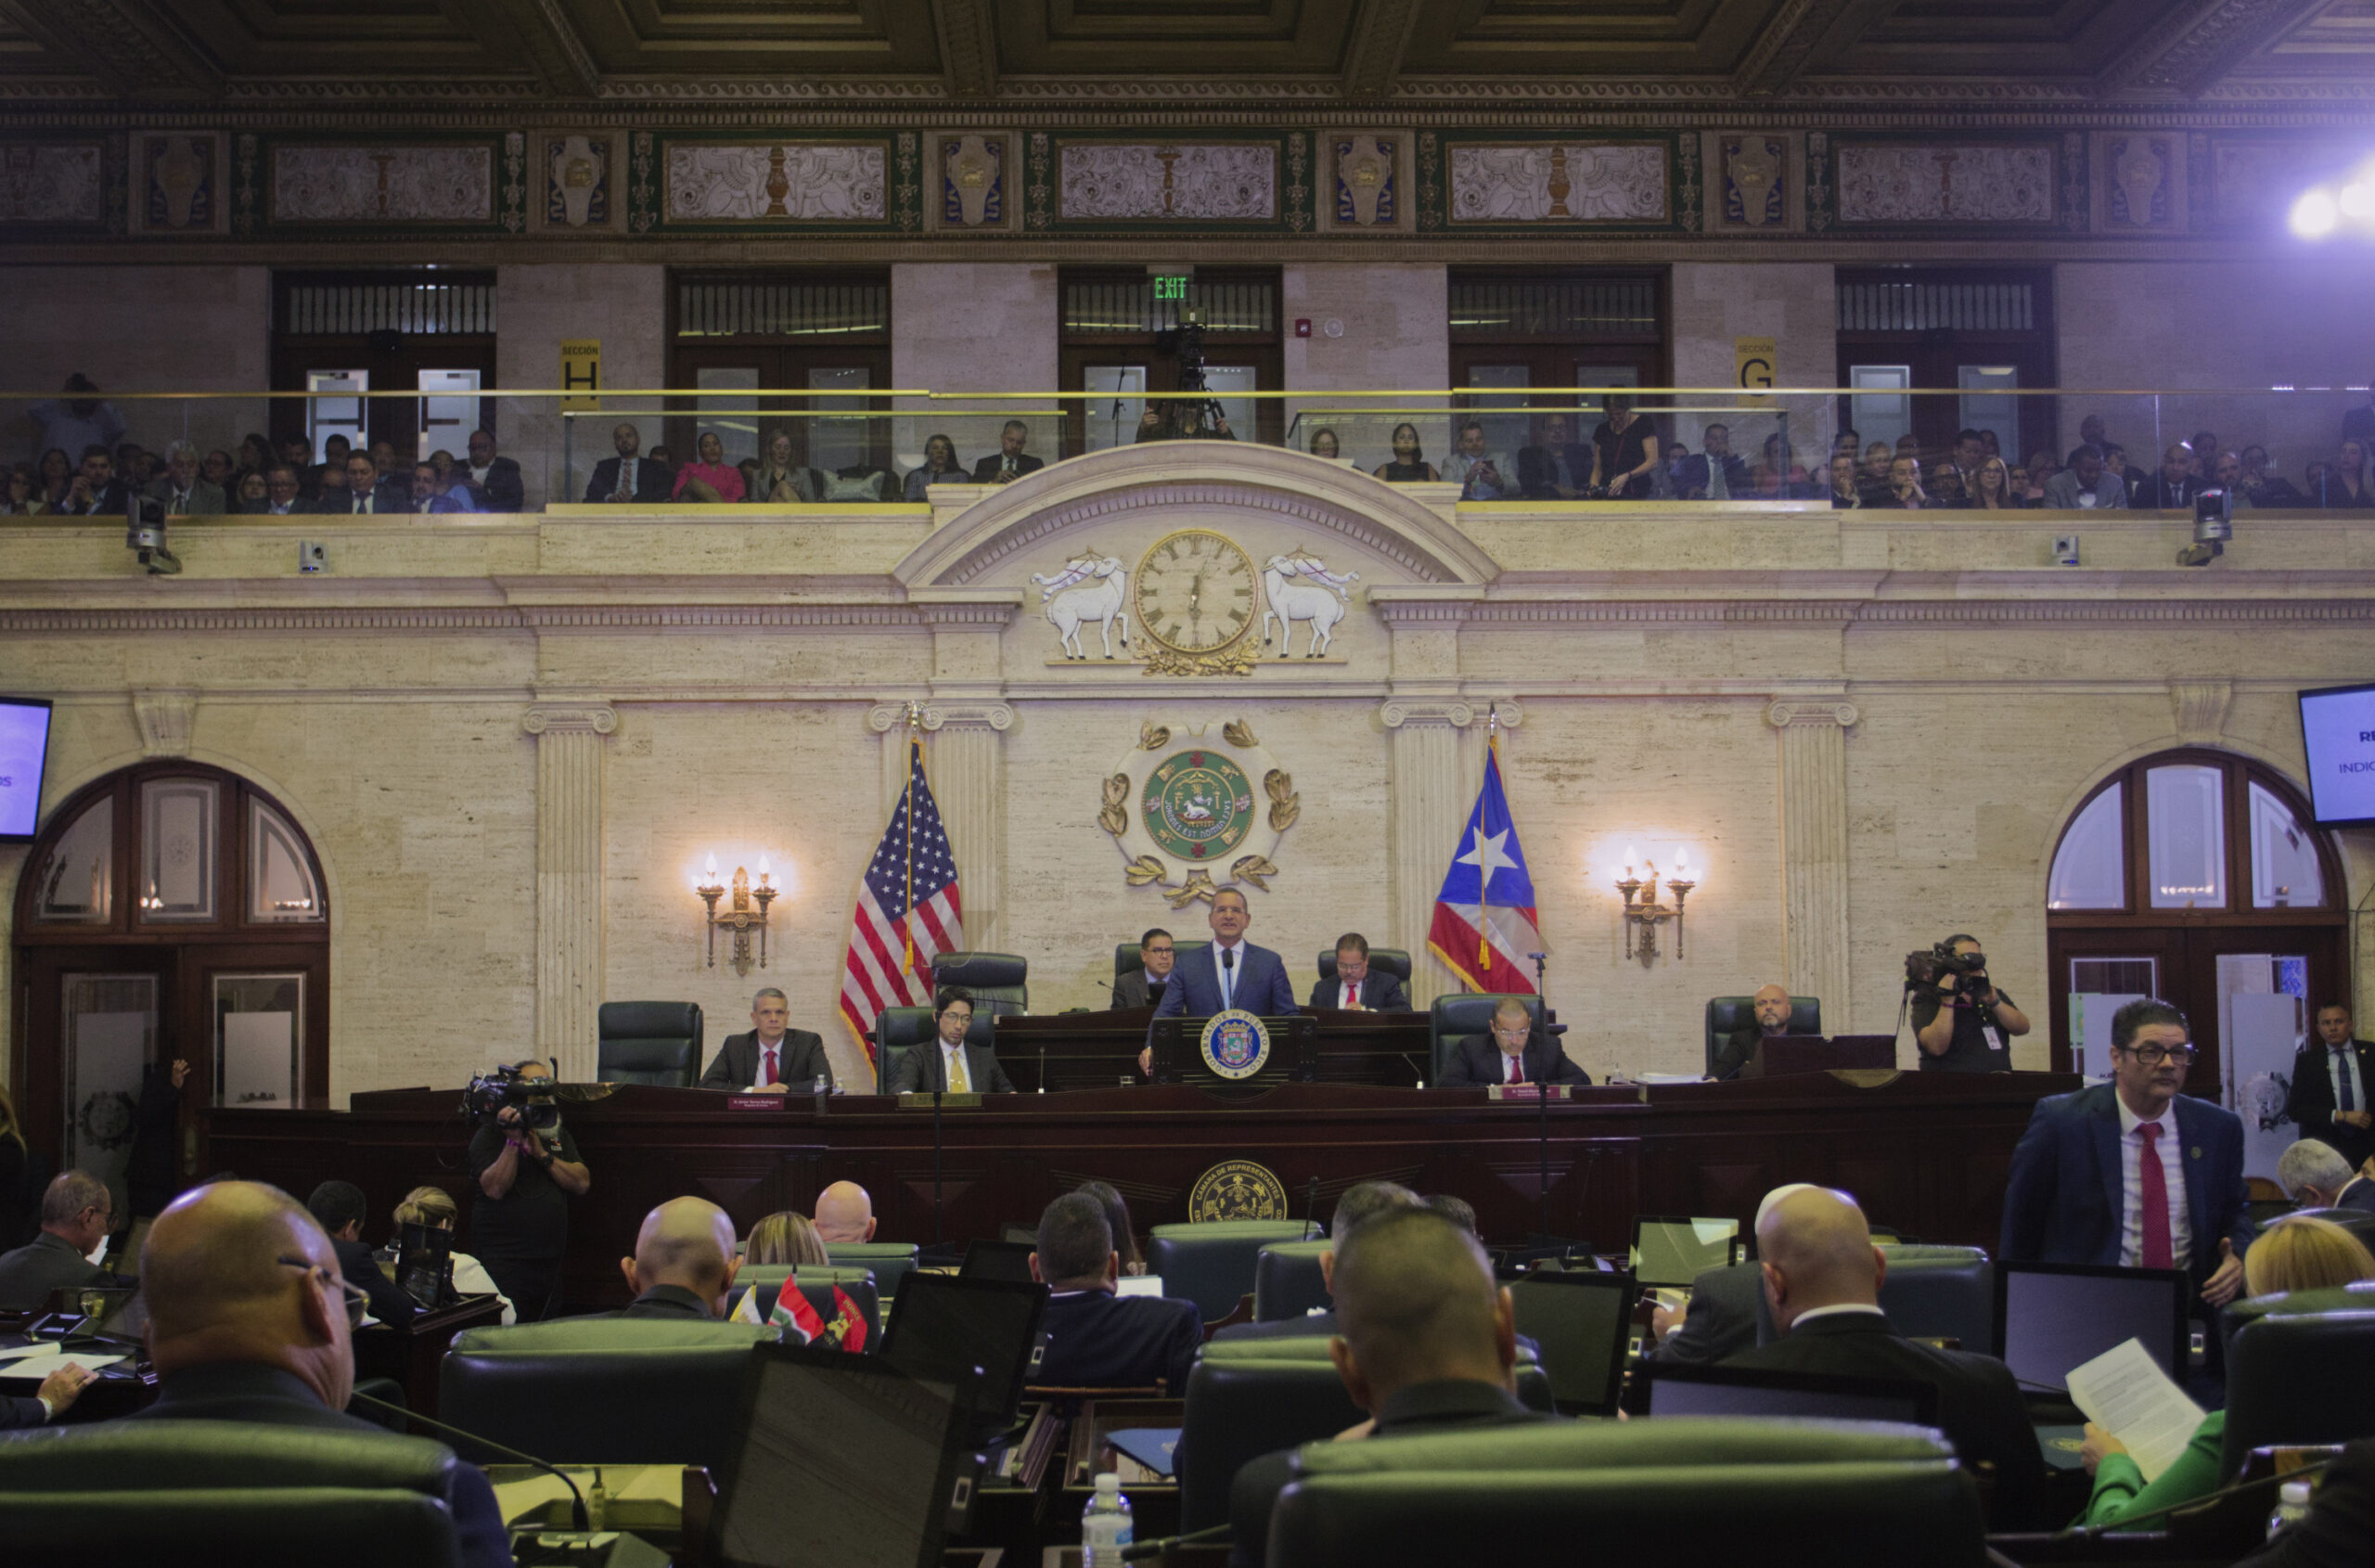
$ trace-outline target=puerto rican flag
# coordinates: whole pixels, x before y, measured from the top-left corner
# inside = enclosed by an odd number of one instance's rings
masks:
[[[1489,749],[1484,780],[1438,894],[1428,946],[1474,991],[1490,994],[1533,994],[1535,989],[1527,955],[1545,950],[1538,930],[1534,892],[1506,798],[1496,746]]]
[[[929,1006],[933,998],[932,963],[941,952],[963,949],[961,898],[953,848],[926,778],[920,740],[910,739],[910,779],[859,885],[843,969],[838,1010],[873,1059],[875,1052],[867,1035],[880,1010],[895,1006]]]

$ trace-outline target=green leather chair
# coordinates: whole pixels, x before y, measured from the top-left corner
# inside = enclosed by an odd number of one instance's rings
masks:
[[[873,1330],[884,1320],[873,1272],[862,1266],[808,1266],[798,1270],[800,1287],[822,1319],[829,1321],[834,1315],[833,1292],[837,1288],[849,1297]],[[746,1292],[757,1292],[761,1316],[772,1317],[783,1286],[795,1271],[785,1266],[751,1266],[739,1270],[727,1300],[729,1313],[738,1307]],[[875,1349],[878,1334],[869,1330],[867,1349]]]
[[[1402,981],[1406,991],[1411,979],[1413,965],[1412,955],[1406,950],[1373,947],[1368,954],[1370,969],[1391,974]],[[1337,957],[1334,948],[1320,952],[1316,958],[1317,975],[1321,982],[1333,982],[1337,974]]]
[[[703,1068],[704,1026],[702,1009],[693,1002],[604,1002],[597,1009],[597,1079],[602,1082],[693,1087]]]
[[[1705,1008],[1705,1073],[1713,1077],[1717,1061],[1731,1034],[1744,1026],[1754,1023],[1753,996],[1744,995],[1711,997]],[[1786,1034],[1817,1035],[1822,1033],[1819,998],[1792,996],[1791,1015]]]
[[[727,1465],[738,1451],[739,1417],[752,1344],[780,1338],[771,1326],[684,1319],[631,1319],[603,1316],[462,1330],[440,1365],[439,1418],[469,1432],[558,1463],[638,1463]]]
[[[1221,1320],[1236,1310],[1244,1295],[1254,1290],[1258,1254],[1266,1244],[1307,1239],[1311,1228],[1302,1221],[1248,1219],[1155,1226],[1150,1232],[1146,1272],[1162,1277],[1166,1296],[1194,1301],[1206,1322]]]
[[[2375,1436],[2375,1309],[2269,1314],[2243,1324],[2235,1336],[2227,1363],[2227,1398],[2220,1475],[2222,1484],[2234,1480],[2253,1448],[2265,1446],[2341,1444]]]
[[[1116,983],[1127,973],[1143,970],[1144,964],[1139,943],[1116,945],[1113,977]],[[1174,936],[1175,965],[1206,950],[1210,945],[1207,941],[1188,941]]]
[[[1330,1250],[1332,1243],[1325,1239],[1265,1243],[1260,1249],[1256,1262],[1254,1286],[1256,1323],[1301,1317],[1329,1306],[1332,1301],[1320,1268],[1320,1257]]]
[[[954,951],[941,953],[931,961],[934,987],[963,986],[974,996],[976,1016],[1002,1013],[1028,1013],[1027,984],[1028,960],[1021,956],[983,952]]]
[[[922,1007],[884,1009],[877,1017],[875,1032],[877,1082],[875,1093],[887,1093],[900,1057],[912,1048],[930,1047],[937,1037],[932,1009]],[[967,1031],[967,1043],[984,1048],[994,1048],[994,1012],[977,1009]]]
[[[1489,1034],[1492,1017],[1505,999],[1515,999],[1524,1004],[1536,1028],[1544,1024],[1542,1000],[1538,996],[1517,994],[1512,996],[1502,994],[1455,994],[1437,996],[1430,1009],[1431,1067],[1428,1081],[1431,1086],[1440,1085],[1457,1050],[1458,1041],[1467,1036]]]

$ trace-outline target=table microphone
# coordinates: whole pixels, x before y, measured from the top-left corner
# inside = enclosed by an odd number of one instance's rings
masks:
[[[409,1420],[449,1435],[457,1436],[507,1458],[521,1461],[560,1479],[571,1494],[574,1526],[579,1533],[590,1531],[586,1504],[575,1483],[558,1467],[544,1459],[427,1417],[403,1407],[353,1392],[351,1400],[401,1416]]]

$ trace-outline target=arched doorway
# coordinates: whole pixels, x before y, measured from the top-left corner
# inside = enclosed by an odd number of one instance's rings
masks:
[[[87,785],[52,812],[28,859],[14,906],[20,1010],[11,1077],[28,1141],[59,1169],[77,1167],[109,1177],[121,1203],[135,1106],[147,1070],[184,1059],[191,1068],[179,1097],[187,1110],[224,1103],[318,1105],[327,1102],[328,924],[321,869],[310,842],[277,801],[233,774],[188,762],[154,762],[125,769]],[[189,1173],[196,1150],[186,1135],[173,1151],[175,1169]]]
[[[2107,1072],[2110,1017],[2129,996],[2157,994],[2187,1011],[2199,1055],[2187,1092],[2226,1104],[2244,1117],[2255,1174],[2274,1160],[2257,1158],[2269,1139],[2279,1151],[2292,1129],[2260,1125],[2281,1112],[2259,1105],[2272,1074],[2290,1076],[2292,1049],[2307,1036],[2317,1006],[2351,996],[2345,956],[2347,906],[2340,860],[2294,785],[2259,764],[2215,751],[2189,749],[2159,753],[2131,765],[2103,781],[2068,821],[2055,853],[2047,890],[2053,1066],[2098,1076]]]

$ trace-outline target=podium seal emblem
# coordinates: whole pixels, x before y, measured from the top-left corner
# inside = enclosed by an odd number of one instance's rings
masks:
[[[1200,1038],[1200,1049],[1205,1065],[1217,1076],[1233,1081],[1245,1079],[1260,1072],[1271,1056],[1271,1043],[1266,1028],[1256,1015],[1245,1010],[1232,1009],[1212,1016],[1207,1022]]]
[[[1188,1210],[1192,1223],[1239,1219],[1290,1219],[1287,1188],[1277,1176],[1258,1163],[1245,1160],[1228,1160],[1213,1166],[1200,1177],[1191,1189]]]

